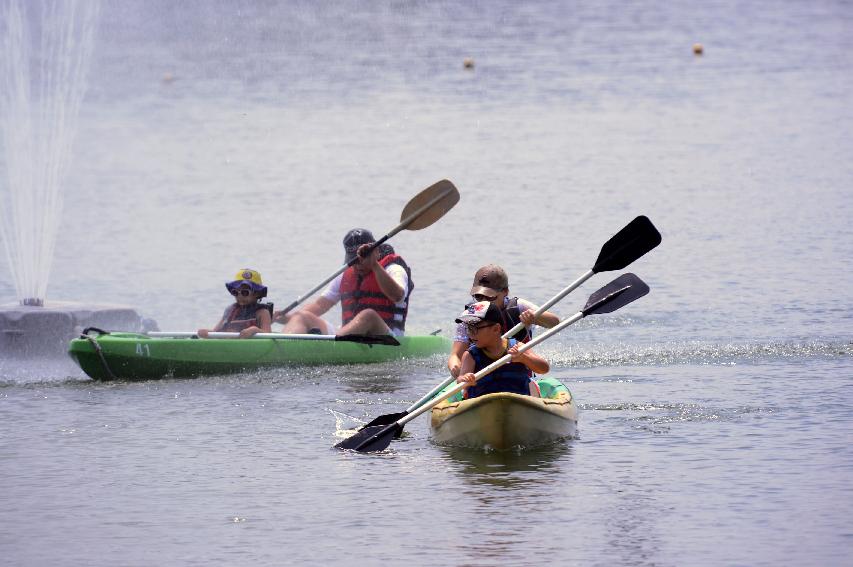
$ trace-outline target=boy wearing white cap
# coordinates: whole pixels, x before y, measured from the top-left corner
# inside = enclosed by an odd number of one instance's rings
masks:
[[[520,342],[512,338],[502,339],[502,315],[498,307],[489,302],[478,302],[467,305],[465,311],[454,321],[465,326],[471,345],[462,355],[461,367],[457,382],[469,384],[462,393],[466,399],[497,392],[509,392],[539,397],[539,388],[531,377],[531,373],[544,374],[550,370],[550,365],[545,359],[529,350],[519,353]],[[510,363],[501,366],[478,381],[475,380],[475,373],[507,354],[512,355]]]

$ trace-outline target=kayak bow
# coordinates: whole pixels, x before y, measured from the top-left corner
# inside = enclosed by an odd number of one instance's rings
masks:
[[[539,398],[507,392],[494,393],[464,400],[459,395],[443,401],[431,410],[430,427],[433,441],[442,445],[483,449],[506,450],[514,448],[527,448],[547,445],[574,436],[577,430],[578,410],[571,392],[560,382],[551,378],[544,378],[537,381],[544,397]]]

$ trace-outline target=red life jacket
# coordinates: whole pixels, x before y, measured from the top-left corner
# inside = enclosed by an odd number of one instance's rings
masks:
[[[255,325],[259,326],[259,318],[257,312],[263,309],[267,309],[272,316],[273,310],[273,303],[257,303],[243,307],[235,303],[227,309],[221,331],[227,332],[238,332]]]
[[[396,306],[394,302],[387,298],[381,289],[373,272],[363,275],[359,274],[354,267],[350,267],[344,272],[340,286],[342,313],[342,322],[345,326],[360,312],[367,308],[373,309],[383,320],[389,328],[404,331],[408,310],[409,298],[414,287],[411,277],[411,270],[402,258],[394,252],[381,258],[378,263],[385,269],[392,264],[397,264],[403,267],[409,279],[407,292],[401,307]]]

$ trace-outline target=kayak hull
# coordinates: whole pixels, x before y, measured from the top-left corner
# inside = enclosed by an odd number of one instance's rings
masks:
[[[467,400],[442,402],[432,409],[430,426],[433,441],[442,445],[483,449],[505,450],[548,445],[576,435],[577,430],[578,410],[572,395],[565,386],[554,380],[558,385],[551,397],[539,398],[511,393],[494,393]]]
[[[93,337],[89,336],[72,340],[69,346],[69,354],[87,375],[96,380],[148,380],[169,377],[192,377],[243,372],[264,368],[303,365],[325,365],[371,363],[428,356],[449,352],[450,340],[439,336],[405,336],[399,338],[400,346],[363,344],[330,340],[274,339],[222,339],[154,338],[139,334],[114,332]]]

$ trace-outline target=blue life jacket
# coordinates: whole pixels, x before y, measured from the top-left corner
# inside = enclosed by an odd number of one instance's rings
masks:
[[[467,388],[466,398],[472,398],[495,392],[508,392],[526,395],[530,394],[529,385],[531,380],[528,368],[524,364],[511,362],[500,367],[482,378],[474,386]],[[475,362],[474,372],[481,370],[495,361],[475,345],[471,345],[468,350]],[[507,349],[519,342],[514,339],[508,339]]]

